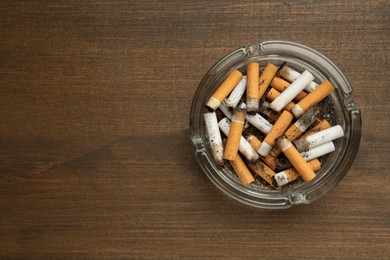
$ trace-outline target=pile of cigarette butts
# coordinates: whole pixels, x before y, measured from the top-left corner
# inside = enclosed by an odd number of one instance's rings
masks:
[[[284,64],[278,67],[269,62],[262,71],[258,62],[251,62],[246,65],[246,70],[243,74],[238,70],[233,70],[212,95],[206,105],[207,111],[204,115],[205,124],[212,156],[217,166],[222,167],[227,166],[235,172],[238,178],[244,186],[255,183],[254,175],[260,176],[268,188],[277,189],[300,178],[307,182],[312,181],[316,176],[315,172],[321,168],[320,157],[335,151],[334,140],[344,135],[343,128],[339,125],[332,126],[326,119],[320,118],[321,110],[319,103],[335,89],[327,79],[319,85],[314,82],[314,76],[306,69],[302,74]],[[252,131],[244,136],[244,130],[252,127],[256,132]]]

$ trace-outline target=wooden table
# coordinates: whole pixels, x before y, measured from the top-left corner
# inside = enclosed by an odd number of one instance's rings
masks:
[[[389,71],[389,1],[316,1],[312,0],[254,1],[18,1],[4,0],[0,4],[0,176],[0,258],[87,258],[165,259],[180,258],[238,259],[291,258],[354,258],[377,259],[390,257],[390,168]],[[212,184],[197,165],[189,135],[189,114],[192,98],[202,77],[215,62],[227,53],[242,46],[273,39],[295,41],[309,46],[328,56],[346,75],[354,88],[356,102],[361,107],[363,124],[361,146],[355,162],[347,175],[334,190],[312,204],[279,211],[255,209],[241,204],[227,197]]]

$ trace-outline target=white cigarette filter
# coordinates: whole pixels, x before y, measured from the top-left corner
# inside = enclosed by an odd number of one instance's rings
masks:
[[[341,126],[337,125],[330,128],[326,129],[304,138],[301,138],[295,141],[294,142],[295,145],[300,152],[317,147],[323,144],[328,143],[334,140],[343,136],[344,132]]]
[[[275,111],[279,112],[290,102],[304,89],[306,85],[314,79],[314,77],[310,72],[306,70],[285,90],[270,104],[270,108],[274,110]]]
[[[241,153],[248,161],[253,162],[259,159],[259,155],[257,153],[247,140],[242,136],[241,135],[239,144],[239,148],[238,148]],[[229,135],[230,127],[230,122],[227,118],[223,118],[218,124],[220,130],[227,136]]]
[[[208,112],[204,114],[204,118],[207,132],[210,145],[211,149],[212,156],[217,165],[222,166],[224,165],[223,152],[223,145],[221,135],[219,129],[217,118],[215,112]]]
[[[262,133],[267,134],[269,133],[273,126],[270,122],[263,117],[257,113],[254,115],[247,114],[246,116],[246,120],[256,128],[262,132]]]
[[[283,66],[283,68],[279,70],[279,75],[283,78],[290,82],[292,82],[294,81],[302,75],[298,72],[287,66]],[[318,86],[319,85],[312,81],[311,81],[305,86],[304,90],[308,91],[306,92],[311,92],[318,87]]]
[[[223,102],[219,105],[218,109],[219,108],[226,117],[227,117],[230,121],[232,117],[232,113],[231,110],[227,106],[225,102]]]
[[[238,104],[244,93],[246,89],[247,76],[243,76],[243,77],[241,80],[233,90],[229,96],[225,101],[227,107],[230,107],[235,108]]]
[[[326,143],[316,147],[303,152],[301,152],[302,157],[306,160],[304,161],[309,161],[315,159],[332,152],[335,151],[335,147],[333,143],[334,142],[329,142],[327,143]]]

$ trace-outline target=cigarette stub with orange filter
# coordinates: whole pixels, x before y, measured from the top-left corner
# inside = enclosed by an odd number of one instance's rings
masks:
[[[215,112],[208,112],[204,114],[205,123],[208,136],[209,142],[211,149],[212,156],[217,165],[222,166],[224,165],[223,154],[223,145],[221,135],[219,129],[217,118]]]
[[[321,145],[327,143],[344,136],[344,132],[341,126],[337,125],[330,128],[326,129],[304,138],[301,138],[293,142],[299,151],[304,151]]]
[[[274,170],[277,168],[281,168],[283,167],[283,163],[277,158],[276,158],[271,155],[266,156],[268,157],[260,157],[260,159],[264,162],[273,170]],[[256,151],[260,148],[261,144],[261,142],[257,137],[253,135],[249,135],[247,138],[247,140],[250,144]]]
[[[277,90],[273,88],[271,88],[267,94],[266,96],[268,100],[273,101],[279,96],[280,96],[281,93]],[[291,101],[289,102],[288,102],[284,108],[286,110],[290,112],[291,110],[296,104]]]
[[[266,157],[267,157],[270,152],[272,148],[275,144],[275,140],[283,134],[285,130],[286,130],[293,119],[293,115],[287,111],[285,110],[284,110],[277,121],[275,123],[271,130],[267,135],[261,145],[258,151],[261,156]]]
[[[246,103],[247,101],[247,113],[251,114],[253,112],[257,112],[259,108],[259,63],[254,62],[250,62],[247,66],[247,89],[246,87],[247,98]]]
[[[209,110],[214,111],[231,92],[237,85],[241,80],[243,76],[241,72],[237,70],[233,70],[231,73],[219,87],[213,94],[208,101],[206,105]]]
[[[297,104],[293,107],[291,111],[294,115],[297,119],[298,118],[302,115],[311,107],[317,104],[318,103],[331,93],[334,89],[334,88],[331,83],[327,80],[326,80],[319,86],[309,94],[305,97]]]
[[[286,136],[288,140],[293,141],[300,137],[310,126],[318,117],[319,112],[320,114],[320,107],[316,106],[311,108],[302,116],[291,126],[285,131],[284,136]],[[276,146],[271,150],[271,155],[275,156],[276,157],[281,153],[281,149],[277,146]]]
[[[255,181],[252,175],[247,167],[245,163],[239,155],[237,155],[235,159],[230,161],[229,161],[234,170],[239,178],[241,182],[244,186],[246,186],[251,183]]]
[[[274,180],[274,185],[280,187],[285,185],[295,180],[300,176],[298,172],[297,172],[295,168],[291,168],[284,170],[275,174],[272,178],[273,182]],[[317,159],[313,159],[315,160],[309,161],[307,162],[308,166],[314,171],[318,171],[321,167],[321,162]]]
[[[272,178],[275,174],[275,172],[269,167],[264,163],[261,161],[259,160],[254,163],[250,163],[249,166],[249,168],[253,170],[256,174],[266,181],[269,185],[273,186]]]
[[[277,139],[277,144],[281,149],[282,151],[289,161],[300,175],[305,182],[309,182],[315,178],[317,176],[314,172],[306,162],[302,156],[294,146],[287,138],[283,136]]]
[[[241,80],[233,90],[228,97],[225,102],[226,104],[226,106],[234,108],[237,106],[244,93],[246,89],[247,80],[247,76],[243,76],[243,77]]]
[[[271,81],[270,86],[279,91],[280,92],[282,92],[289,87],[291,83],[279,77],[275,76],[273,80]],[[294,98],[297,101],[299,101],[303,99],[307,94],[306,92],[302,91]]]
[[[301,74],[293,69],[285,65],[278,71],[279,75],[290,82],[292,82],[294,81],[301,76]],[[308,92],[311,92],[319,85],[312,81],[311,81],[305,86],[304,90]]]
[[[244,125],[245,118],[246,112],[245,110],[238,109],[234,109],[234,112],[233,112],[231,124],[228,136],[225,149],[224,151],[223,158],[227,160],[233,160],[236,158],[238,151],[240,139],[241,138]]]
[[[249,143],[243,136],[242,137],[241,135],[239,144],[239,148],[238,148],[240,152],[248,161],[253,162],[259,159],[259,156],[252,146]],[[221,131],[227,136],[229,135],[230,128],[231,124],[229,120],[227,118],[223,118],[218,124]]]
[[[279,68],[274,65],[270,63],[268,63],[265,68],[261,74],[259,78],[259,82],[258,91],[259,91],[258,96],[260,98],[263,96],[267,89],[270,83],[276,74]]]
[[[314,77],[310,72],[306,70],[285,90],[270,104],[270,108],[274,110],[275,111],[279,112],[290,102],[304,89],[306,85],[310,83],[314,78]]]

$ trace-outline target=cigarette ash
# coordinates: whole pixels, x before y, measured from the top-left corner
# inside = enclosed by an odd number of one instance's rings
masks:
[[[310,112],[310,116],[303,116],[298,120],[301,121],[301,125],[308,126],[310,126],[315,120],[321,116],[322,118],[324,112],[322,112],[323,108],[322,109],[321,105],[317,105],[312,108],[313,109],[311,114]]]
[[[320,111],[318,117],[320,119],[326,119],[332,126],[337,125],[335,117],[335,108],[333,103],[330,97],[329,96],[327,97],[319,103],[316,105],[320,107]]]
[[[280,154],[277,158],[279,159],[281,163],[281,167],[277,167],[275,170],[275,172],[280,172],[287,169],[292,167],[291,163],[289,161],[285,156],[284,154]]]

